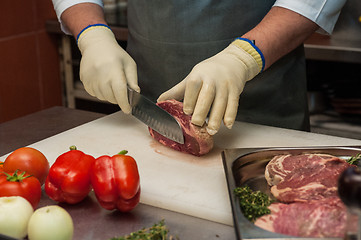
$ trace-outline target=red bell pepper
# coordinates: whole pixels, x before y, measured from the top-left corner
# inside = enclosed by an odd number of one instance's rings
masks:
[[[90,173],[91,168],[95,160],[95,158],[82,152],[83,151],[76,150],[76,148],[72,146],[69,151],[59,156],[49,170],[49,173],[45,182],[45,191],[50,198],[56,201],[61,202],[65,202],[70,204],[74,204],[80,202],[88,195],[91,190]]]
[[[133,157],[123,154],[126,154],[122,152],[111,157],[109,156],[101,156],[95,160],[91,174],[91,181],[97,200],[102,207],[108,210],[118,209],[123,212],[127,212],[131,210],[139,203],[140,195],[140,181],[138,169],[136,162]]]

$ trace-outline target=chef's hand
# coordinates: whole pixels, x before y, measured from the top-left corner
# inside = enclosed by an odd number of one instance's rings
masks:
[[[247,81],[252,79],[262,70],[264,63],[260,51],[254,47],[248,39],[246,40],[237,39],[221,52],[197,64],[186,78],[178,84],[160,96],[157,101],[172,99],[180,100],[184,98],[183,105],[184,103],[183,111],[187,114],[192,114],[192,123],[199,126],[203,125],[211,108],[207,129],[209,134],[214,135],[219,130],[222,119],[226,127],[231,128],[234,123],[237,114],[239,98]]]
[[[137,80],[137,71],[135,61],[130,57],[128,53],[119,46],[112,31],[108,28],[104,26],[98,26],[94,27],[91,27],[83,31],[78,38],[78,46],[82,54],[80,65],[80,79],[83,83],[86,91],[91,95],[96,97],[101,100],[105,100],[119,105],[123,112],[129,114],[131,111],[127,95],[127,84],[131,88],[138,92],[140,91]]]

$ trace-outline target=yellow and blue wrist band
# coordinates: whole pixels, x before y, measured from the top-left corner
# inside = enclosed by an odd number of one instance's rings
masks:
[[[80,31],[76,38],[76,42],[78,43],[78,41],[81,35],[82,34],[90,30],[90,29],[99,28],[108,28],[110,31],[111,29],[108,25],[104,24],[102,24],[98,23],[100,24],[95,24],[89,25]]]
[[[259,67],[260,72],[262,72],[264,70],[265,64],[265,59],[263,54],[259,48],[255,45],[254,41],[244,38],[238,37],[240,38],[233,39],[235,40],[231,43],[239,47],[251,55],[256,61]]]

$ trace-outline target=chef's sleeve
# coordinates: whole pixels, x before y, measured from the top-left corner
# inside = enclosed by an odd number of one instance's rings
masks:
[[[277,0],[274,5],[275,6],[282,7],[298,13],[314,22],[320,27],[319,32],[325,32],[331,34],[333,30],[338,18],[342,8],[347,0]]]
[[[97,4],[102,7],[103,7],[103,1],[101,0],[52,0],[54,8],[55,11],[62,30],[65,33],[70,35],[71,34],[70,32],[62,22],[61,19],[61,15],[65,10],[74,5],[81,3],[92,3]]]

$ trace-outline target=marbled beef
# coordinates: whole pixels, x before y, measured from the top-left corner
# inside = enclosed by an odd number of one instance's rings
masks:
[[[345,233],[346,225],[348,229],[356,229],[357,219],[347,223],[347,210],[337,194],[338,178],[343,171],[350,166],[347,162],[337,157],[326,154],[302,154],[298,155],[279,155],[274,157],[268,164],[265,171],[265,177],[268,183],[271,187],[271,192],[278,201],[270,205],[271,214],[259,217],[254,224],[266,230],[278,233],[300,237],[343,237]]]
[[[191,116],[187,115],[183,112],[183,103],[175,100],[165,100],[156,104],[165,110],[169,113],[178,121],[182,128],[184,137],[184,144],[180,144],[167,138],[163,136],[157,132],[151,129],[149,131],[152,137],[164,145],[179,151],[188,153],[196,156],[200,156],[205,154],[209,152],[213,147],[213,137],[207,132],[205,124],[203,127],[199,127],[191,123]]]
[[[289,204],[279,203],[272,203],[269,207],[272,213],[261,217],[256,220],[255,225],[269,231],[293,236],[304,237],[343,237],[345,233],[347,214],[346,208],[339,198],[335,197],[330,198],[317,201],[304,203],[305,202],[297,202]],[[356,229],[357,225],[357,221],[353,221],[354,226],[347,226],[349,230],[351,228]]]
[[[266,167],[265,176],[269,185],[271,185],[271,193],[280,201],[285,203],[296,202],[303,202],[313,200],[319,200],[325,198],[337,196],[337,183],[338,177],[346,168],[350,166],[346,161],[331,155],[323,154],[302,154],[300,155],[283,155],[274,157]]]

